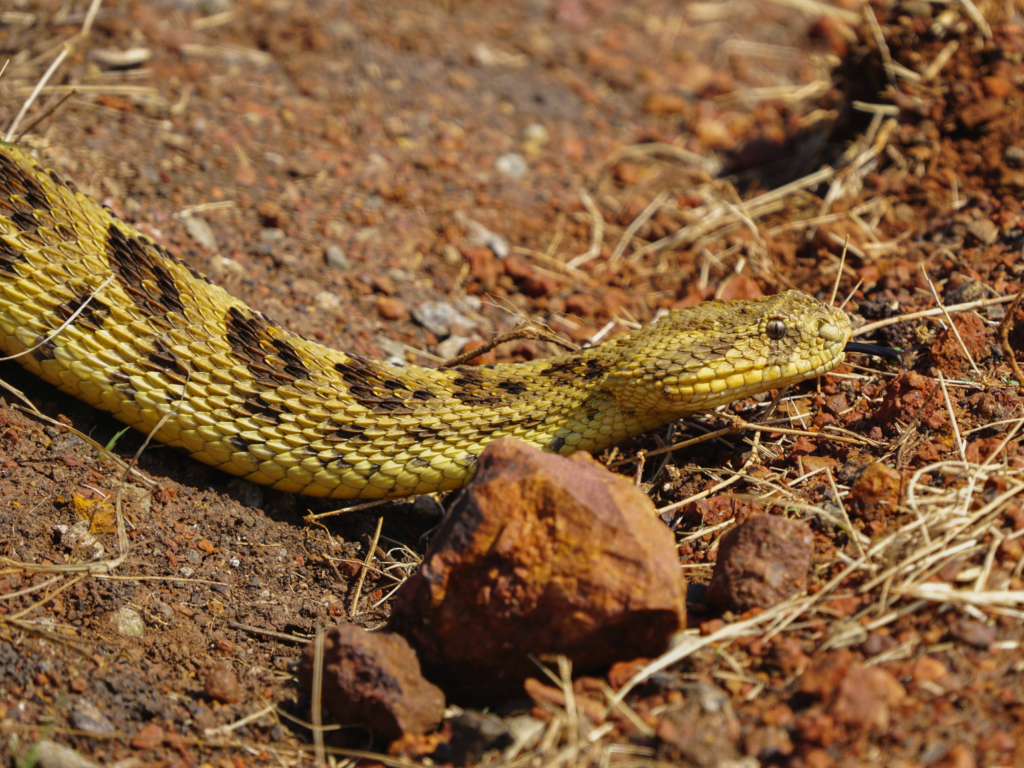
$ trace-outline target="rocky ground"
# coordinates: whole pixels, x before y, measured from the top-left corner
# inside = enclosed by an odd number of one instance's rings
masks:
[[[0,8],[0,125],[7,130],[55,58],[68,52],[14,130],[51,167],[250,304],[303,335],[370,357],[433,365],[530,319],[577,343],[607,337],[704,298],[748,298],[796,287],[827,300],[835,283],[865,340],[904,350],[901,364],[856,355],[831,375],[794,388],[767,414],[770,398],[755,399],[595,457],[641,486],[672,531],[685,578],[688,628],[668,656],[649,664],[624,650],[620,665],[557,683],[538,674],[519,694],[486,702],[504,720],[470,728],[454,708],[434,734],[398,742],[327,732],[325,751],[399,766],[449,760],[496,763],[997,766],[1024,763],[1024,612],[1020,354],[1024,311],[1005,307],[1021,285],[1024,27],[1018,4],[892,4],[563,0],[431,2],[103,2],[93,18],[88,3],[14,0]],[[302,650],[322,626],[383,627],[397,586],[417,569],[440,508],[429,498],[330,515],[337,507],[240,483],[156,445],[142,450],[136,475],[123,470],[145,438],[23,373],[15,363],[0,363],[0,379],[25,393],[36,413],[9,392],[0,403],[0,753],[11,763],[69,764],[65,748],[98,765],[296,765],[315,761],[310,692],[297,681]],[[726,608],[721,595],[743,596],[742,544],[787,539],[761,513],[802,525],[788,549],[765,548],[767,564],[809,562],[780,592]],[[517,726],[514,746],[452,751],[461,731]],[[529,359],[562,351],[546,340],[517,339],[480,356],[480,361]],[[116,556],[126,559],[104,576],[74,569],[87,555]],[[119,547],[110,499],[120,487],[128,522]],[[60,534],[87,519],[93,539]],[[714,442],[672,447],[718,429]]]

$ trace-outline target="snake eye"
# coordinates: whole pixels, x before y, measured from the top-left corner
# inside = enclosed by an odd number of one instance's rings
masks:
[[[787,333],[787,327],[784,321],[779,319],[772,319],[767,322],[766,327],[766,332],[770,339],[777,340],[784,338]]]

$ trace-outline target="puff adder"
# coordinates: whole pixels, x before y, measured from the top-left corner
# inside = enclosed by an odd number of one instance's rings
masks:
[[[525,363],[439,370],[386,364],[331,349],[292,333],[235,298],[13,146],[0,144],[0,350],[17,358],[32,373],[147,434],[170,412],[153,437],[223,471],[286,491],[339,498],[384,498],[452,489],[466,484],[484,447],[499,437],[512,436],[551,452],[595,451],[697,412],[827,372],[842,361],[851,326],[844,313],[795,291],[748,302],[710,302],[672,312],[652,325],[577,353]]]

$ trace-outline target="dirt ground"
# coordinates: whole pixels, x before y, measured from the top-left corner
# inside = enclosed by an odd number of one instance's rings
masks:
[[[908,313],[1013,294],[1021,287],[1024,171],[1024,18],[1015,2],[964,7],[917,1],[829,6],[737,0],[683,4],[656,0],[400,1],[180,0],[103,2],[86,37],[88,2],[9,0],[0,9],[0,126],[6,130],[64,45],[69,53],[20,123],[26,143],[50,166],[237,296],[293,330],[349,352],[430,365],[530,318],[577,342],[650,321],[658,312],[709,298],[747,298],[795,287],[827,299],[836,281],[857,326]],[[1024,765],[1024,617],[1021,400],[1011,357],[1021,351],[1023,313],[995,304],[893,324],[858,338],[904,350],[902,364],[854,355],[836,373],[794,389],[754,448],[752,430],[693,448],[651,453],[686,437],[682,429],[620,446],[599,459],[631,476],[644,449],[642,482],[677,533],[681,563],[695,586],[708,583],[720,535],[740,516],[769,509],[809,520],[816,533],[811,599],[785,619],[715,613],[691,587],[690,638],[713,637],[625,698],[647,730],[620,718],[569,756],[557,735],[525,750],[516,763],[675,763],[810,766]],[[380,627],[396,585],[413,570],[437,518],[438,504],[408,501],[309,521],[337,505],[269,491],[215,472],[161,446],[147,446],[127,482],[119,460],[134,457],[145,438],[4,362],[0,379],[25,393],[47,422],[6,393],[0,406],[0,752],[6,764],[23,764],[33,745],[52,739],[101,765],[298,765],[313,762],[308,702],[293,678],[294,663],[316,628],[341,622]],[[649,729],[696,684],[722,693],[733,718],[720,727],[730,743],[711,762],[673,750]],[[56,529],[89,518],[107,558],[119,553],[108,501],[121,486],[129,521],[127,559],[108,576],[54,571],[82,552]],[[560,350],[530,339],[502,344],[486,360],[530,359]],[[441,326],[424,319],[424,302],[442,302],[459,314]],[[737,402],[731,412],[756,422],[767,401]],[[359,577],[380,515],[383,534],[363,580]],[[561,715],[527,701],[524,709],[551,723]],[[724,427],[720,414],[704,417],[696,431]]]

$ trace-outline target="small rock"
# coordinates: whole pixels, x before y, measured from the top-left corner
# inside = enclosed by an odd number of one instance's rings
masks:
[[[76,562],[95,562],[103,558],[105,554],[104,547],[90,530],[91,525],[89,520],[82,520],[70,527],[62,525],[54,526],[61,535],[60,541],[65,548],[71,551]]]
[[[331,267],[341,270],[348,270],[350,267],[350,263],[346,254],[339,246],[331,245],[326,248],[324,254],[326,264]]]
[[[144,635],[145,631],[145,624],[140,614],[130,607],[126,606],[110,614],[110,619],[118,633],[127,637],[140,637]]]
[[[762,514],[748,519],[729,531],[723,536],[708,592],[708,601],[723,607],[741,612],[755,607],[768,608],[807,588],[810,560],[813,553],[813,534],[806,523],[768,514]]]
[[[388,296],[378,296],[375,303],[378,314],[383,318],[389,320],[397,320],[406,318],[408,315],[405,305],[402,301]]]
[[[508,153],[497,158],[494,165],[496,171],[502,175],[514,179],[519,179],[526,175],[528,171],[528,166],[525,159],[519,153]]]
[[[456,765],[475,765],[489,750],[502,749],[511,744],[512,740],[509,730],[502,719],[491,714],[469,710],[456,717],[448,720],[452,733],[451,738],[447,746],[448,753],[446,762],[450,761]]]
[[[533,123],[526,127],[523,132],[522,138],[524,142],[532,144],[541,145],[547,144],[550,140],[550,136],[548,131],[544,125],[539,123]]]
[[[471,220],[466,221],[469,231],[468,244],[474,246],[481,246],[487,248],[500,259],[506,259],[511,251],[508,241],[502,236],[490,230],[478,222]]]
[[[428,330],[441,338],[447,337],[450,332],[450,326],[456,322],[464,323],[468,327],[472,327],[473,323],[466,318],[450,303],[437,301],[427,301],[414,308],[412,312],[413,318]]]
[[[208,251],[213,252],[217,250],[217,245],[215,236],[209,224],[203,219],[193,216],[183,217],[183,225],[186,231],[193,240],[199,245]]]
[[[831,711],[835,718],[850,725],[857,725],[866,730],[885,731],[889,726],[892,708],[900,704],[906,696],[905,690],[892,674],[878,666],[865,667],[858,662],[847,668],[847,672],[839,686]]]
[[[912,669],[911,675],[915,683],[928,682],[933,682],[947,677],[948,671],[945,665],[937,658],[930,656],[924,656],[914,661]]]
[[[895,510],[901,496],[902,477],[899,472],[880,462],[873,462],[864,468],[851,487],[849,496],[846,502],[848,512],[852,518],[867,520],[881,520],[890,516]]]
[[[961,282],[954,288],[947,291],[944,297],[944,304],[948,306],[957,304],[970,302],[986,298],[989,294],[989,290],[982,282],[972,279],[968,279]]]
[[[469,337],[463,336],[453,335],[441,342],[436,347],[436,354],[444,360],[449,360],[460,354],[469,340]]]
[[[995,627],[973,619],[960,619],[953,622],[949,629],[950,636],[955,640],[979,648],[988,648],[996,639],[996,631]]]
[[[48,740],[43,740],[34,745],[34,765],[38,768],[99,768],[99,764],[88,759],[75,750]],[[30,761],[26,759],[21,765],[31,765]]]
[[[378,274],[373,277],[371,284],[375,291],[389,296],[397,293],[397,288],[393,279],[387,274]]]
[[[72,726],[76,729],[95,734],[108,734],[116,733],[117,729],[110,720],[91,703],[80,699],[74,705],[69,718]]]
[[[956,334],[949,327],[939,334],[929,349],[932,364],[940,369],[951,380],[967,374],[971,370],[969,361],[965,355],[965,349],[976,363],[988,356],[991,345],[987,338],[985,321],[977,314],[970,312],[957,314],[953,318],[953,323],[956,328]]]
[[[324,637],[323,679],[322,688],[323,701],[338,721],[347,724],[365,724],[375,736],[390,742],[406,734],[420,735],[434,729],[443,717],[445,702],[443,692],[421,677],[419,660],[405,639],[398,635],[386,632],[369,632],[354,626],[339,626],[328,630]],[[309,643],[298,668],[299,681],[309,690],[312,686],[314,643]]]
[[[205,693],[208,698],[226,704],[237,703],[241,698],[240,686],[232,664],[228,660],[214,665],[207,675],[204,688]]]
[[[462,493],[434,536],[419,572],[401,587],[393,607],[390,628],[402,633],[419,652],[428,676],[444,683],[448,691],[471,700],[492,700],[497,696],[521,692],[523,680],[537,671],[530,657],[565,653],[578,671],[605,670],[615,661],[660,654],[685,620],[685,584],[679,571],[673,535],[658,521],[652,501],[628,480],[610,473],[584,453],[569,459],[543,452],[512,439],[498,439],[479,457],[477,475]]]
[[[661,742],[657,754],[658,760],[666,764],[705,767],[712,768],[725,764],[731,764],[739,758],[737,745],[740,735],[740,724],[732,710],[728,696],[716,688],[697,684],[690,689],[684,703],[668,707],[663,711],[655,731]]]
[[[999,235],[999,229],[997,225],[989,219],[981,219],[971,222],[967,227],[967,231],[976,239],[980,242],[986,245],[990,245],[998,239]]]
[[[1008,147],[1004,152],[1003,159],[1005,164],[1012,168],[1020,168],[1024,167],[1024,147],[1017,145]]]
[[[664,93],[652,93],[645,99],[644,110],[649,114],[663,115],[674,114],[686,114],[691,112],[691,105],[686,99],[676,94]]]
[[[164,733],[161,727],[153,723],[149,723],[141,728],[136,735],[130,742],[133,748],[143,750],[152,750],[156,749],[162,744],[164,737]]]
[[[128,69],[140,66],[151,58],[152,52],[149,48],[137,47],[122,49],[113,46],[102,48],[92,48],[88,54],[88,58],[98,64],[104,69],[119,70]]]

